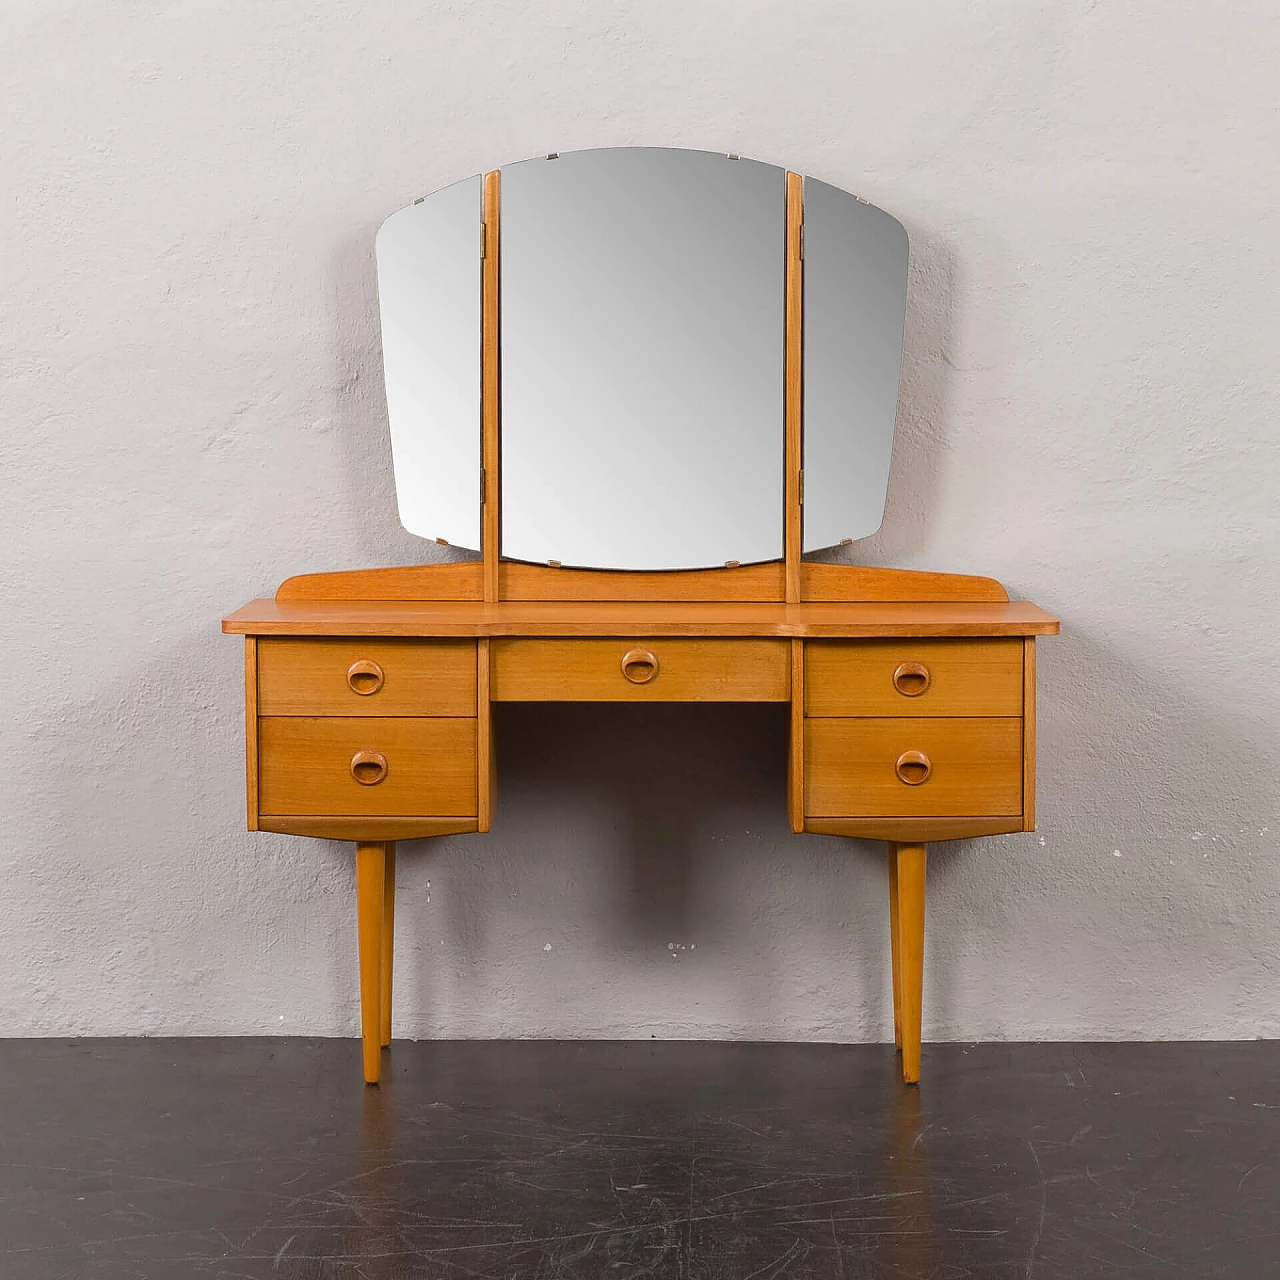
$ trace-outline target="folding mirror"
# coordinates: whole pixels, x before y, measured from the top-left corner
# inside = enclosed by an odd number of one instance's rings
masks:
[[[481,179],[457,183],[391,216],[378,234],[377,255],[388,407],[401,520],[412,533],[478,549],[481,524],[481,331],[493,324],[500,361],[501,552],[504,558],[591,568],[646,570],[699,568],[782,559],[784,516],[784,388],[787,321],[787,174],[780,168],[721,154],[654,148],[620,148],[562,154],[505,166],[500,172],[500,287],[495,315],[481,315]],[[906,232],[892,216],[835,187],[807,178],[803,195],[802,373],[803,549],[811,550],[874,533],[883,516],[900,373],[908,253]]]

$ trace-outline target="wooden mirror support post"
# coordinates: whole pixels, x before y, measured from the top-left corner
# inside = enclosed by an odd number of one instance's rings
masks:
[[[496,801],[492,706],[501,701],[783,702],[791,706],[787,801],[792,831],[887,841],[895,1035],[907,1084],[919,1080],[923,971],[926,846],[929,842],[1033,830],[1035,773],[1035,636],[1058,633],[1058,621],[1028,602],[1016,602],[991,578],[814,563],[802,561],[801,327],[800,249],[804,191],[796,174],[788,177],[784,562],[721,569],[645,573],[563,569],[500,560],[498,353],[499,188],[497,172],[486,176],[483,284],[483,547],[480,561],[299,576],[223,620],[223,631],[246,636],[246,761],[249,829],[355,841],[365,1081],[378,1083],[382,1049],[390,1043],[396,841],[489,830]]]

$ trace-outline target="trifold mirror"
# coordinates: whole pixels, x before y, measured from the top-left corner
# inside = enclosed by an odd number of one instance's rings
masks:
[[[470,548],[481,546],[483,349],[496,341],[501,553],[506,559],[628,571],[703,568],[783,559],[787,379],[795,377],[801,432],[802,548],[811,551],[874,533],[883,517],[898,392],[907,284],[908,237],[897,219],[842,190],[762,163],[714,153],[654,148],[619,148],[550,155],[501,168],[486,235],[483,181],[477,176],[427,196],[386,219],[376,241],[388,410],[401,521],[411,533]],[[482,265],[486,252],[497,258],[497,294],[485,309]]]

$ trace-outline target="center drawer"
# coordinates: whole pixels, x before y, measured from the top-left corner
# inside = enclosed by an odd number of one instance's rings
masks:
[[[477,814],[477,722],[475,718],[320,717],[264,717],[259,720],[259,810],[264,815],[383,816],[473,816]]]
[[[491,697],[498,701],[637,701],[743,702],[786,701],[790,698],[789,641],[766,639],[695,639],[673,638],[624,639],[536,639],[496,639],[491,642]]]

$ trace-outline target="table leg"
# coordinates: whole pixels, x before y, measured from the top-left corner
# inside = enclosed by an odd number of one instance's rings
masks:
[[[380,1077],[383,941],[383,924],[385,908],[386,843],[357,843],[356,870],[363,1065],[366,1084],[377,1084]]]
[[[899,979],[896,985],[899,993],[903,1080],[908,1084],[918,1084],[920,1071],[925,904],[926,845],[895,843],[889,847],[895,870],[898,926]]]
[[[898,881],[896,847],[892,842],[889,846],[888,871],[892,983],[894,1039],[895,1046],[900,1050],[902,1046],[901,1000],[901,965],[899,921]]]
[[[385,847],[381,961],[380,971],[381,1027],[380,1044],[384,1047],[391,1045],[395,895],[396,881],[396,846],[394,842],[388,842]]]

